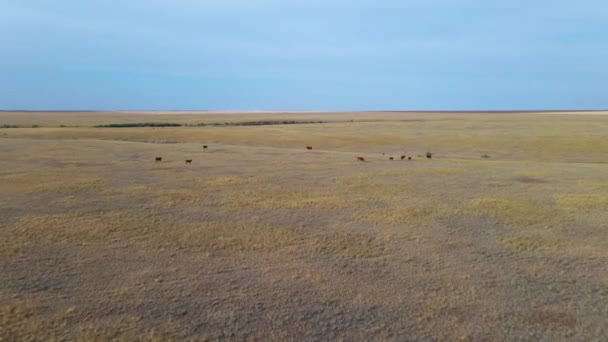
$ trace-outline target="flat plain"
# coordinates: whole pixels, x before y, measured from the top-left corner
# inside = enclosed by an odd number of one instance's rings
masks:
[[[371,112],[347,113],[125,112],[0,112],[0,128],[0,139],[0,340],[409,340],[546,340],[601,341],[608,337],[608,113],[433,113]],[[102,124],[167,122],[185,125],[180,127],[93,127]],[[264,121],[275,124],[251,126],[233,124]],[[282,121],[307,122],[286,125]]]

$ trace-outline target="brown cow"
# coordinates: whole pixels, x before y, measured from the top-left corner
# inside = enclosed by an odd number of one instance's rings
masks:
[[[162,161],[162,157],[156,157],[155,160],[155,162],[161,162]]]
[[[192,159],[188,159],[190,160],[185,160],[186,165],[187,164],[191,164],[192,163]]]
[[[405,155],[401,155],[400,159],[401,157],[401,160],[403,160],[407,157]]]
[[[359,157],[361,156],[357,157],[356,158],[357,161],[361,161],[364,162],[365,161],[364,157]]]
[[[426,158],[429,159],[433,158],[432,157],[432,153],[431,152],[427,152],[426,154]]]
[[[408,160],[412,160],[412,157],[408,157]]]
[[[208,146],[207,145],[203,145],[203,148],[204,150],[208,148]]]
[[[307,150],[312,150],[312,146],[307,146],[307,148],[306,146]]]
[[[394,158],[393,157],[389,157],[389,160],[394,160]]]

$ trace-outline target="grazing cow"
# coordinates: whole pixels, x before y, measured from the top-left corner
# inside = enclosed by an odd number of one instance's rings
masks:
[[[389,160],[394,160],[394,158],[393,157],[389,157]]]
[[[412,160],[412,157],[408,157],[408,160]]]
[[[403,160],[407,157],[404,155],[403,154],[400,158],[402,159],[400,160]]]
[[[433,158],[432,157],[432,153],[431,152],[427,152],[426,154],[426,158],[429,159]]]
[[[209,147],[207,145],[203,145],[203,149],[205,150]]]
[[[190,160],[185,160],[186,165],[187,164],[191,164],[192,163],[192,159],[188,159]]]
[[[361,161],[364,162],[365,161],[364,157],[359,157],[361,156],[357,157],[356,158],[357,161]]]
[[[312,146],[307,146],[307,148],[306,146],[307,150],[312,150]]]
[[[155,162],[161,162],[162,161],[162,157],[156,157],[155,160]]]

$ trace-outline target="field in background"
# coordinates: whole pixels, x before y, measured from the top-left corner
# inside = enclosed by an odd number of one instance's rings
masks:
[[[563,113],[556,114],[404,113],[22,113],[0,112],[0,124],[27,128],[0,128],[0,339],[106,339],[131,340],[138,335],[154,341],[174,338],[258,340],[332,339],[493,340],[589,340],[606,338],[608,309],[608,115]],[[189,125],[268,120],[327,121],[323,123],[250,126],[96,128],[92,126],[125,123],[169,122]],[[402,155],[413,156],[412,161],[387,160]],[[435,153],[431,160],[421,157],[428,151]],[[366,163],[355,162],[356,156],[366,157]]]

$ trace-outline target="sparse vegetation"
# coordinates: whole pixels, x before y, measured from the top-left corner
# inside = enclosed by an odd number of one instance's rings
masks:
[[[500,340],[507,336],[523,341],[538,336],[548,340],[601,340],[606,334],[603,303],[608,301],[603,269],[608,255],[608,175],[605,164],[598,163],[608,152],[608,143],[602,134],[608,130],[608,116],[560,115],[544,121],[533,115],[404,114],[400,113],[256,114],[90,113],[82,116],[70,113],[0,113],[0,121],[18,125],[0,145],[0,340],[358,340],[393,340],[405,336],[413,340]],[[95,128],[106,122],[126,123],[130,121],[179,123],[157,130],[135,126]],[[183,128],[197,122],[223,122],[209,129]],[[389,162],[388,156],[421,155],[410,162]],[[431,148],[445,157],[426,161],[425,152]],[[497,151],[491,164],[478,157],[487,151]],[[355,162],[357,155],[365,157],[366,163]]]
[[[583,194],[579,195],[576,195],[561,195],[557,196],[557,201],[559,205],[567,209],[584,210],[593,210],[597,209],[604,210],[608,210],[608,196],[604,195]]]
[[[517,225],[529,225],[550,222],[556,213],[555,209],[542,203],[524,198],[479,198],[471,201],[472,208],[479,214],[489,215],[505,223]]]
[[[559,247],[558,244],[550,242],[537,235],[533,235],[531,236],[520,236],[505,238],[499,240],[502,244],[509,248],[517,251],[532,252],[537,251],[541,251],[554,250]]]
[[[330,253],[338,257],[359,259],[360,258],[368,258],[381,256],[385,252],[385,248],[383,244],[373,237],[362,233],[343,231],[338,231],[317,236],[314,245],[315,250],[319,253],[324,254]]]

